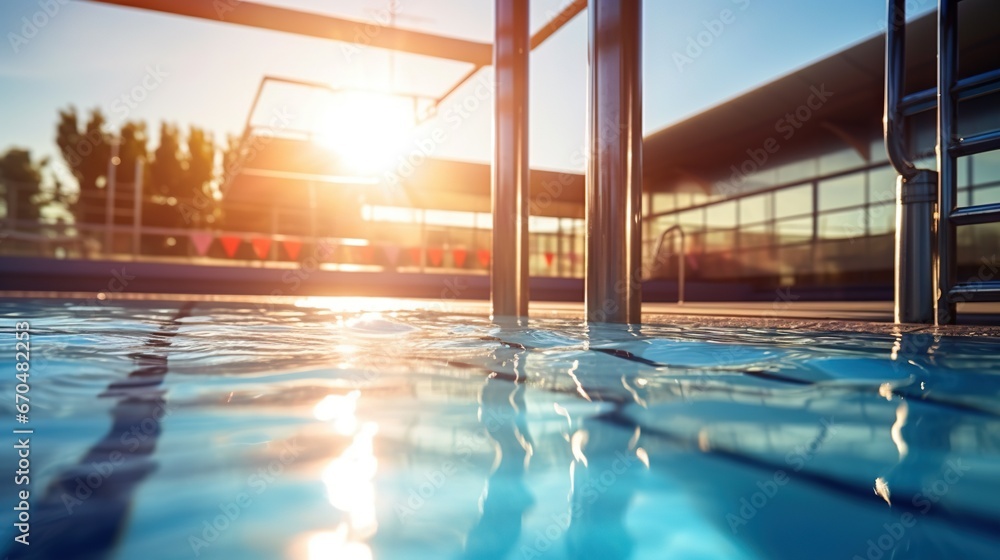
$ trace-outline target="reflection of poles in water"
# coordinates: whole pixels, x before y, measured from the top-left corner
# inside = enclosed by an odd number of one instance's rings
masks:
[[[944,524],[936,525],[941,529],[932,531],[925,527],[908,530],[933,508],[948,507],[938,501],[948,490],[948,486],[958,482],[964,474],[954,461],[948,460],[953,430],[960,424],[962,416],[949,407],[892,396],[890,392],[886,397],[899,399],[894,422],[889,433],[898,451],[899,461],[884,475],[875,480],[875,492],[899,513],[892,517],[900,517],[900,527],[907,529],[894,543],[891,558],[933,559],[949,557],[955,549],[954,544],[960,537]],[[936,348],[936,337],[929,334],[903,334],[893,349],[893,362],[911,368],[915,375],[909,386],[915,391],[941,391],[943,385],[961,382],[953,376],[930,375],[924,366],[929,364]]]
[[[645,466],[638,456],[645,457],[645,451],[638,450],[639,428],[627,428],[600,418],[583,420],[571,437],[571,445],[574,461],[571,465],[572,495],[569,527],[566,534],[568,557],[608,560],[628,558],[632,554],[633,542],[624,525],[624,519],[637,483],[637,475]],[[589,374],[579,371],[570,372],[579,383],[580,391],[589,400],[615,403],[613,416],[619,416],[626,404],[644,402],[634,381],[639,374],[640,363],[621,359],[613,371],[601,369]],[[598,342],[607,335],[619,336],[623,333],[636,336],[636,330],[624,325],[591,325],[590,330],[591,343]],[[608,383],[610,379],[620,379],[618,387]]]
[[[575,460],[571,467],[573,490],[567,544],[569,556],[573,558],[616,559],[630,557],[633,545],[632,540],[624,526],[624,518],[634,491],[636,468],[642,466],[634,451],[639,435],[639,428],[633,434],[619,427],[597,421],[584,421],[570,439]]]
[[[519,539],[522,529],[522,517],[534,501],[524,482],[524,474],[532,453],[532,441],[527,428],[523,378],[517,378],[513,381],[501,378],[497,373],[488,378],[481,391],[480,421],[495,444],[496,453],[493,471],[489,477],[482,501],[482,516],[468,536],[464,557],[477,559],[504,558],[513,548]]]

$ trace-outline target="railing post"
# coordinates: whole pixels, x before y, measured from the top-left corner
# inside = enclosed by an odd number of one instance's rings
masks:
[[[142,207],[144,162],[142,157],[137,157],[135,164],[134,193],[133,220],[133,240],[132,245],[134,258],[141,252],[141,239]]]
[[[939,0],[938,14],[937,155],[938,183],[938,214],[936,310],[937,324],[950,324],[955,322],[956,305],[951,298],[950,292],[957,282],[957,231],[950,214],[957,208],[957,163],[951,149],[957,134],[955,111],[955,97],[953,89],[957,77],[958,63],[957,20],[957,3],[953,0]]]
[[[529,0],[495,0],[495,15],[494,70],[496,74],[496,94],[494,120],[494,145],[492,189],[493,235],[492,241],[491,294],[493,317],[509,317],[526,318],[528,313],[528,228],[529,206],[528,115],[528,80],[530,45]]]
[[[589,4],[589,159],[587,173],[587,203],[586,310],[588,322],[639,323],[641,315],[641,183],[642,161],[641,36],[641,0],[592,0]]]
[[[106,198],[105,248],[104,248],[105,254],[110,255],[113,251],[113,243],[115,220],[115,206],[117,175],[117,167],[120,162],[119,157],[119,150],[120,142],[118,138],[112,139],[111,150],[111,156],[108,162],[105,190]]]

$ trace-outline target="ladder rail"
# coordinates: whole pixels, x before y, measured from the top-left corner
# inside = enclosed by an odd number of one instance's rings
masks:
[[[678,233],[680,241],[680,247],[677,253],[678,263],[678,304],[683,304],[685,295],[685,270],[686,248],[686,236],[680,224],[676,224],[669,227],[661,233],[654,254],[654,261],[658,261],[666,239],[673,233]]]
[[[936,324],[950,324],[955,322],[956,305],[950,290],[957,284],[957,224],[952,221],[952,214],[958,207],[957,188],[957,162],[952,143],[957,139],[955,87],[958,62],[957,19],[957,0],[939,0],[937,18],[937,48],[938,52],[937,87],[937,150],[938,184],[937,255]]]

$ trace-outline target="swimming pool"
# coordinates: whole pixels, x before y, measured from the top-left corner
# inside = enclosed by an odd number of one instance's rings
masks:
[[[116,558],[120,559],[613,558],[769,559],[774,558],[994,558],[1000,543],[1000,338],[944,336],[931,330],[864,332],[811,331],[760,326],[721,326],[689,320],[629,327],[585,326],[570,314],[548,313],[524,327],[493,325],[478,309],[428,309],[420,302],[316,298],[278,306],[256,302],[99,301],[0,299],[4,336],[2,412],[11,431],[1,449],[4,545],[10,558]],[[31,375],[27,392],[15,376],[15,325],[29,322]],[[27,423],[16,422],[18,392],[31,398]],[[30,546],[14,542],[26,513]],[[22,457],[30,463],[27,482],[15,476]],[[26,507],[17,492],[29,491]]]

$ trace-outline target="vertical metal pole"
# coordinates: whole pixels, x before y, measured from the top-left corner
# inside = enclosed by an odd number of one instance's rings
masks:
[[[142,157],[137,157],[135,164],[134,191],[133,220],[133,238],[132,243],[133,253],[133,257],[137,256],[140,252],[141,248],[142,199],[143,193],[143,168],[144,162]]]
[[[884,137],[888,158],[899,175],[897,180],[894,285],[894,315],[896,323],[930,323],[934,321],[933,208],[937,198],[937,177],[934,171],[917,169],[909,160],[903,116],[900,110],[900,103],[904,95],[905,75],[906,0],[889,0],[886,45],[884,124]],[[866,189],[866,209],[869,196]]]
[[[934,323],[933,277],[931,259],[933,252],[933,207],[937,199],[937,173],[927,170],[919,170],[917,175],[912,178],[897,177],[895,277],[895,322],[900,323]]]
[[[528,76],[530,47],[529,0],[495,0],[495,20],[494,67],[496,74],[496,94],[494,120],[494,147],[492,189],[493,235],[493,254],[491,271],[492,316],[526,318],[528,313],[528,227],[529,205],[528,114]]]
[[[564,261],[563,232],[563,224],[562,219],[560,216],[557,220],[557,237],[556,241],[557,245],[556,258],[556,274],[559,278],[564,276]]]
[[[954,97],[952,87],[956,80],[957,64],[957,4],[952,0],[939,0],[938,13],[938,42],[937,127],[938,209],[937,300],[936,314],[938,324],[949,324],[955,321],[955,304],[950,300],[949,292],[957,280],[956,256],[957,250],[956,229],[950,218],[950,214],[957,207],[957,166],[951,151],[952,143],[956,136]]]
[[[118,163],[119,153],[119,141],[117,138],[112,141],[111,150],[111,156],[108,163],[106,182],[106,222],[104,250],[106,254],[111,255],[113,248],[113,230],[115,223],[114,219],[117,175],[116,171]]]
[[[641,0],[591,0],[589,7],[589,110],[588,127],[590,147],[587,175],[587,224],[586,303],[587,319],[594,322],[639,323],[641,311],[641,178],[642,165],[641,96]]]
[[[421,245],[420,250],[419,272],[424,273],[428,262],[428,247],[429,243],[426,222],[426,209],[421,209],[420,212],[421,219],[420,226],[420,241]]]

